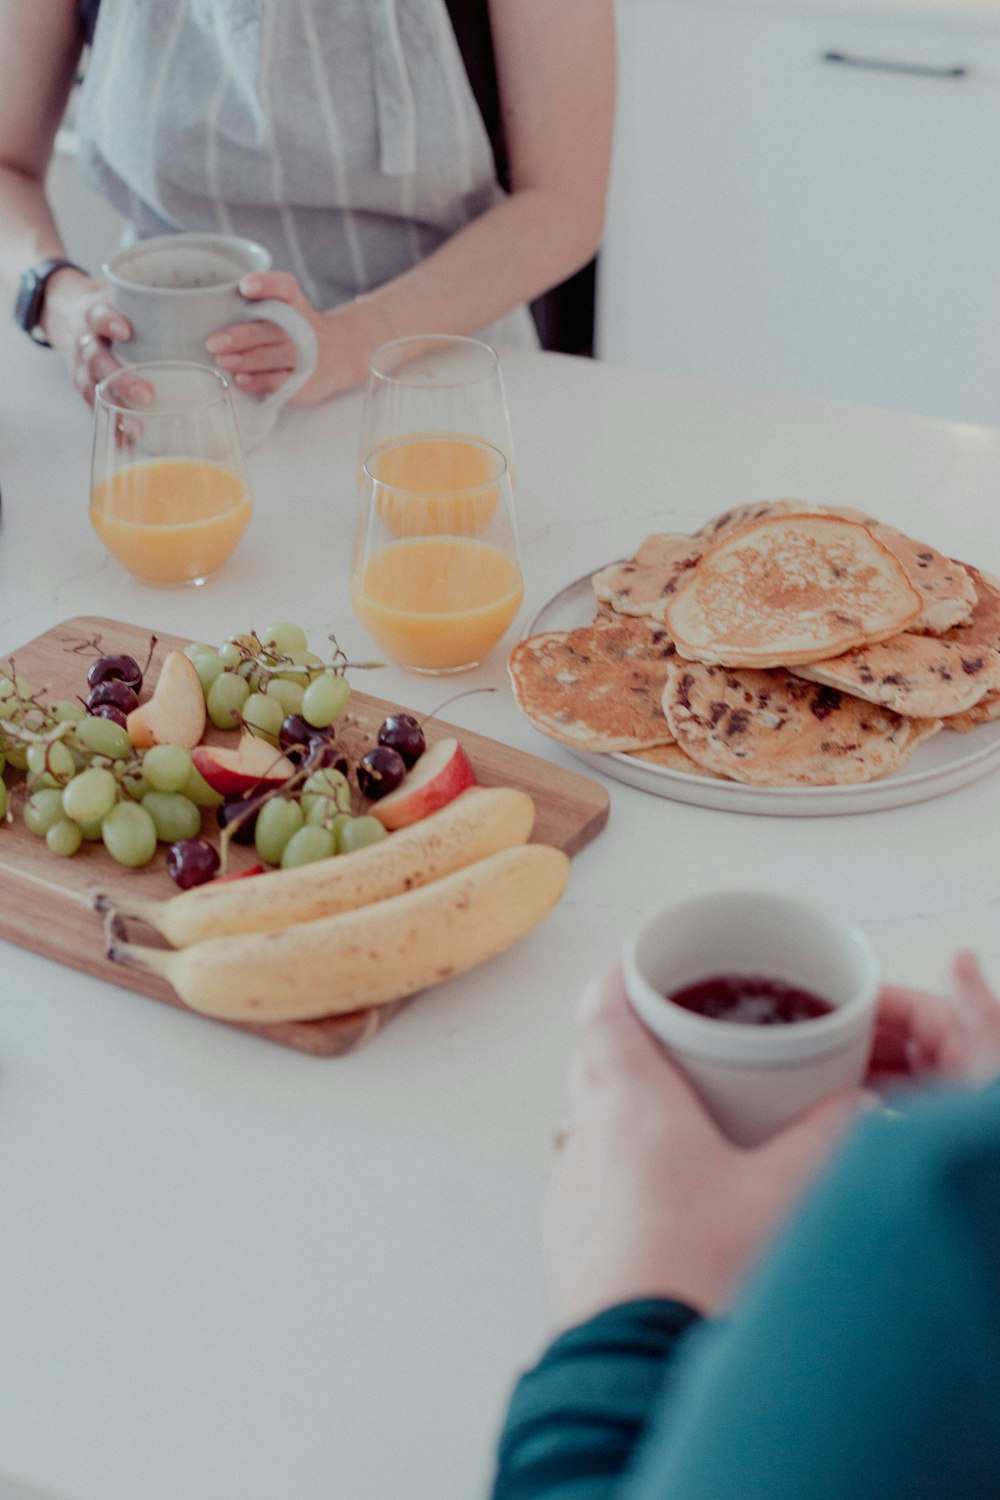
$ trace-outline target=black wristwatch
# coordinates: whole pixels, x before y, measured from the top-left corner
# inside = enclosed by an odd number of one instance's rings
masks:
[[[57,271],[68,267],[82,272],[82,268],[69,260],[56,258],[45,260],[25,270],[20,279],[14,310],[14,320],[36,343],[44,347],[51,347],[48,340],[36,331],[41,319],[48,279]]]

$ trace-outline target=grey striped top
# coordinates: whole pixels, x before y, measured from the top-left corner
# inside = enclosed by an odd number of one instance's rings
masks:
[[[277,268],[293,271],[313,305],[325,309],[376,287],[409,268],[501,197],[489,142],[443,0],[155,0],[103,0],[82,93],[79,121],[81,161],[90,179],[141,237],[186,229],[242,234],[267,246]],[[521,306],[482,332],[492,342],[525,348],[538,345],[528,309]]]

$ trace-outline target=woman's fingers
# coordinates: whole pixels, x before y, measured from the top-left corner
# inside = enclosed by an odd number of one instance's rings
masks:
[[[87,309],[85,319],[87,331],[108,342],[129,340],[132,335],[131,325],[115,308],[103,301],[93,302]]]

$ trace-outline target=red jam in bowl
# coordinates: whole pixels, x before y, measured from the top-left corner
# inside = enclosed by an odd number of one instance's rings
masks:
[[[758,976],[720,975],[685,987],[667,996],[672,1002],[707,1018],[747,1025],[781,1025],[816,1019],[832,1012],[834,1008],[829,1002],[809,991],[782,981]]]

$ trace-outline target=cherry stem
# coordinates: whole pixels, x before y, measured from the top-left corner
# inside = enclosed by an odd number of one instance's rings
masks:
[[[492,693],[498,690],[494,687],[482,687],[475,689],[469,689],[454,695],[442,703],[435,709],[429,712],[419,723],[421,729],[425,723],[439,715],[443,709],[459,699],[469,696],[484,693]]]

